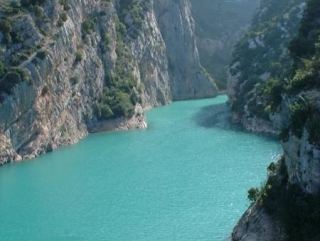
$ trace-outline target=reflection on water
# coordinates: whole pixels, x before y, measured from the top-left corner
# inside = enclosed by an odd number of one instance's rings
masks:
[[[239,131],[244,130],[242,126],[238,124],[231,121],[231,114],[230,109],[228,105],[224,103],[220,103],[222,104],[217,104],[203,107],[194,115],[194,119],[197,125],[198,125],[205,128],[217,128],[230,130]]]
[[[243,132],[247,132],[243,126],[241,124],[232,122],[231,117],[231,113],[230,108],[226,103],[223,103],[219,104],[211,105],[203,107],[193,116],[193,120],[194,120],[196,124],[204,128],[215,128],[222,129],[230,131]],[[252,133],[254,134],[268,140],[273,141],[278,141],[278,136],[274,135],[270,135],[262,133]]]

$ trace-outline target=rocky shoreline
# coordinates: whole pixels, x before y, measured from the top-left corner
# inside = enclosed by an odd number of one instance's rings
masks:
[[[271,216],[267,214],[265,210],[255,202],[243,215],[233,230],[232,235],[232,240],[235,241],[278,241],[282,240],[281,238],[282,234],[281,233],[281,229],[279,223],[275,222]]]
[[[82,128],[77,134],[78,135],[71,136],[62,140],[54,141],[49,142],[47,145],[38,145],[42,138],[36,142],[31,142],[26,150],[22,153],[17,153],[13,151],[5,153],[1,153],[0,158],[0,166],[13,161],[20,161],[33,159],[42,155],[48,152],[50,152],[58,148],[75,144],[85,137],[91,133],[110,131],[122,131],[132,129],[143,129],[147,128],[147,122],[141,106],[136,107],[136,113],[132,117],[128,119],[123,117],[105,121],[101,121],[96,123],[91,123],[86,126],[86,128]],[[44,141],[44,143],[48,141]]]

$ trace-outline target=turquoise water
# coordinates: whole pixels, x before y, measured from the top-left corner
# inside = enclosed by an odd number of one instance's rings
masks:
[[[250,187],[259,185],[266,177],[266,168],[271,161],[277,159],[281,149],[276,140],[247,133],[230,124],[228,111],[224,103],[227,97],[219,96],[213,99],[180,102],[148,111],[147,116],[149,125],[147,130],[140,130],[94,134],[74,146],[63,148],[28,162],[14,163],[0,167],[0,241],[58,241],[62,240],[115,241],[222,241],[227,238],[236,222],[247,207],[246,192]]]

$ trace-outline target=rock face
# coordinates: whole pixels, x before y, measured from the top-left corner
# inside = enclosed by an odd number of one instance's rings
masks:
[[[258,205],[259,204],[255,204],[249,208],[243,215],[234,229],[232,233],[232,240],[237,241],[270,241],[268,240],[278,241],[282,240],[281,237],[281,233],[279,225],[275,223],[271,216],[266,213],[263,208]]]
[[[225,90],[227,86],[227,68],[232,58],[232,52],[235,45],[239,40],[247,31],[251,22],[254,13],[260,1],[261,0],[237,1],[205,0],[190,0],[191,4],[192,15],[195,21],[196,28],[197,46],[199,51],[200,61],[202,65],[214,79],[220,90]]]
[[[1,44],[0,85],[0,164],[10,161],[31,158],[61,146],[73,144],[91,132],[114,129],[142,128],[147,127],[143,109],[166,104],[174,100],[208,97],[214,96],[217,92],[215,85],[206,77],[201,69],[194,36],[194,28],[188,1],[141,1],[129,2],[124,0],[114,1],[71,0],[67,1],[54,0],[32,6],[28,1],[21,1],[22,6],[2,5],[0,9],[1,26],[0,39]]]
[[[171,80],[171,88],[173,100],[177,100],[210,97],[217,91],[213,81],[200,65],[199,58],[194,31],[195,25],[193,18],[191,18],[190,5],[189,1],[185,0],[172,1],[170,0],[160,0],[154,2],[158,24],[167,48],[167,53],[169,64],[169,72]],[[182,86],[181,83],[185,83]]]
[[[260,49],[263,54],[265,46],[274,51],[277,47],[266,43],[265,39],[271,39],[267,32],[264,36],[255,36],[251,39],[246,38],[237,46],[243,49],[235,52],[236,59],[230,69],[229,90],[229,98],[233,112],[233,116],[250,130],[272,132],[272,127],[277,131],[281,131],[280,137],[284,154],[278,164],[274,164],[278,169],[270,175],[266,184],[260,191],[260,195],[257,202],[245,213],[235,228],[232,236],[234,241],[263,240],[318,240],[320,236],[318,228],[320,217],[316,211],[319,207],[320,187],[320,83],[319,72],[320,68],[319,33],[320,28],[319,15],[320,7],[318,0],[310,0],[306,4],[296,1],[292,1],[283,8],[289,13],[281,16],[301,18],[299,30],[288,44],[288,36],[292,36],[292,32],[287,29],[289,23],[277,22],[275,26],[281,31],[284,40],[289,49],[288,53],[281,50],[282,54],[277,58],[287,66],[285,72],[274,72],[275,63],[268,65],[262,65],[263,71],[260,67],[261,62],[246,58],[241,51],[245,50],[247,54],[252,50]],[[263,2],[257,15],[262,17],[266,12],[276,10],[270,7],[276,2],[270,0]],[[255,68],[244,69],[244,64],[249,64]],[[295,216],[297,223],[292,222],[292,212]],[[269,8],[263,8],[263,4],[268,4]],[[306,214],[309,210],[312,215]],[[316,200],[313,204],[310,200]],[[263,58],[269,57],[264,54]],[[293,207],[297,209],[289,210]],[[306,230],[316,230],[311,232]]]
[[[243,124],[248,130],[266,133],[279,133],[282,127],[280,118],[274,111],[276,105],[281,101],[281,97],[273,98],[279,91],[275,88],[270,88],[285,81],[285,77],[291,66],[293,61],[288,52],[288,46],[291,40],[298,32],[299,25],[305,5],[304,0],[299,0],[291,1],[287,0],[281,1],[267,0],[269,1],[262,1],[253,19],[251,28],[246,34],[236,45],[233,55],[233,59],[228,72],[228,95],[234,118],[234,120]],[[271,121],[272,118],[278,118],[278,120]],[[275,91],[270,93],[270,89]]]

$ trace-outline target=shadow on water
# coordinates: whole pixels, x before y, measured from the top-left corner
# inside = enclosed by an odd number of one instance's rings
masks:
[[[231,122],[231,113],[229,108],[227,104],[223,103],[219,104],[206,106],[200,109],[193,117],[193,119],[198,126],[205,128],[216,128],[229,130],[238,131],[245,131],[243,127],[239,124]]]
[[[278,137],[274,135],[264,134],[253,133],[246,130],[243,126],[238,123],[235,123],[231,121],[231,112],[229,106],[225,103],[220,103],[222,104],[218,104],[206,106],[200,109],[193,117],[193,119],[198,126],[205,128],[215,128],[234,131],[239,132],[250,133],[261,137],[267,139],[271,141],[275,141],[280,139]]]

